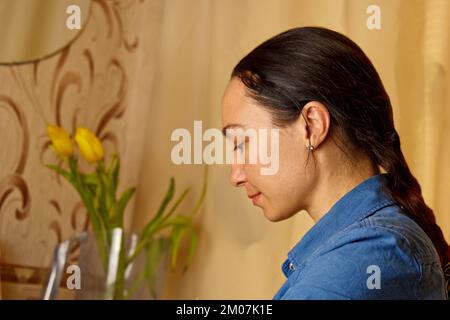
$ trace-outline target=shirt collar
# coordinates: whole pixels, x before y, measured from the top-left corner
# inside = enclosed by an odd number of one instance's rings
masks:
[[[288,254],[289,259],[299,266],[303,265],[309,256],[331,237],[338,232],[355,222],[360,221],[369,215],[382,208],[393,204],[395,202],[382,191],[383,185],[383,179],[386,179],[385,174],[381,174],[372,177],[362,182],[336,202],[332,207],[304,236],[299,243],[296,244]]]

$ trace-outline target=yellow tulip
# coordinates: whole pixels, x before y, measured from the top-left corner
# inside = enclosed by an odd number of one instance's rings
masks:
[[[100,141],[93,132],[86,128],[79,127],[81,128],[77,128],[75,138],[79,150],[84,159],[91,163],[96,163],[103,159],[104,155],[104,150],[102,145]]]
[[[72,141],[69,134],[62,128],[58,126],[54,125],[47,125],[47,132],[52,144],[54,150],[59,156],[64,157],[70,156],[74,154],[74,150]]]

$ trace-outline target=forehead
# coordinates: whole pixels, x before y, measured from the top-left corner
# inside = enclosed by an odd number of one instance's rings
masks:
[[[221,103],[222,107],[222,112],[227,111],[236,111],[233,109],[239,109],[239,106],[245,105],[252,102],[250,98],[246,96],[246,92],[245,85],[237,78],[233,77],[229,82],[223,94]]]
[[[221,101],[222,115],[222,125],[225,126],[229,124],[235,123],[243,125],[256,127],[265,126],[271,122],[270,114],[260,105],[246,94],[247,90],[244,84],[237,78],[232,78],[229,82],[226,88]]]

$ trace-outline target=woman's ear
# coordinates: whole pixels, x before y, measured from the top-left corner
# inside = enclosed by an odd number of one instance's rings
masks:
[[[305,128],[305,134],[303,138],[306,147],[308,148],[310,143],[316,150],[320,145],[326,138],[328,134],[330,127],[330,115],[326,106],[318,101],[310,101],[303,107],[300,121],[302,121]]]

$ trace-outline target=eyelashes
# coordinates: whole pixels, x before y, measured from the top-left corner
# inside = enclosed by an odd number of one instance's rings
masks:
[[[234,152],[239,149],[239,151],[243,152],[245,148],[246,143],[249,143],[250,141],[248,137],[246,135],[243,140],[237,137],[235,137],[234,141],[235,143],[240,142],[239,144],[234,144],[233,152]]]

